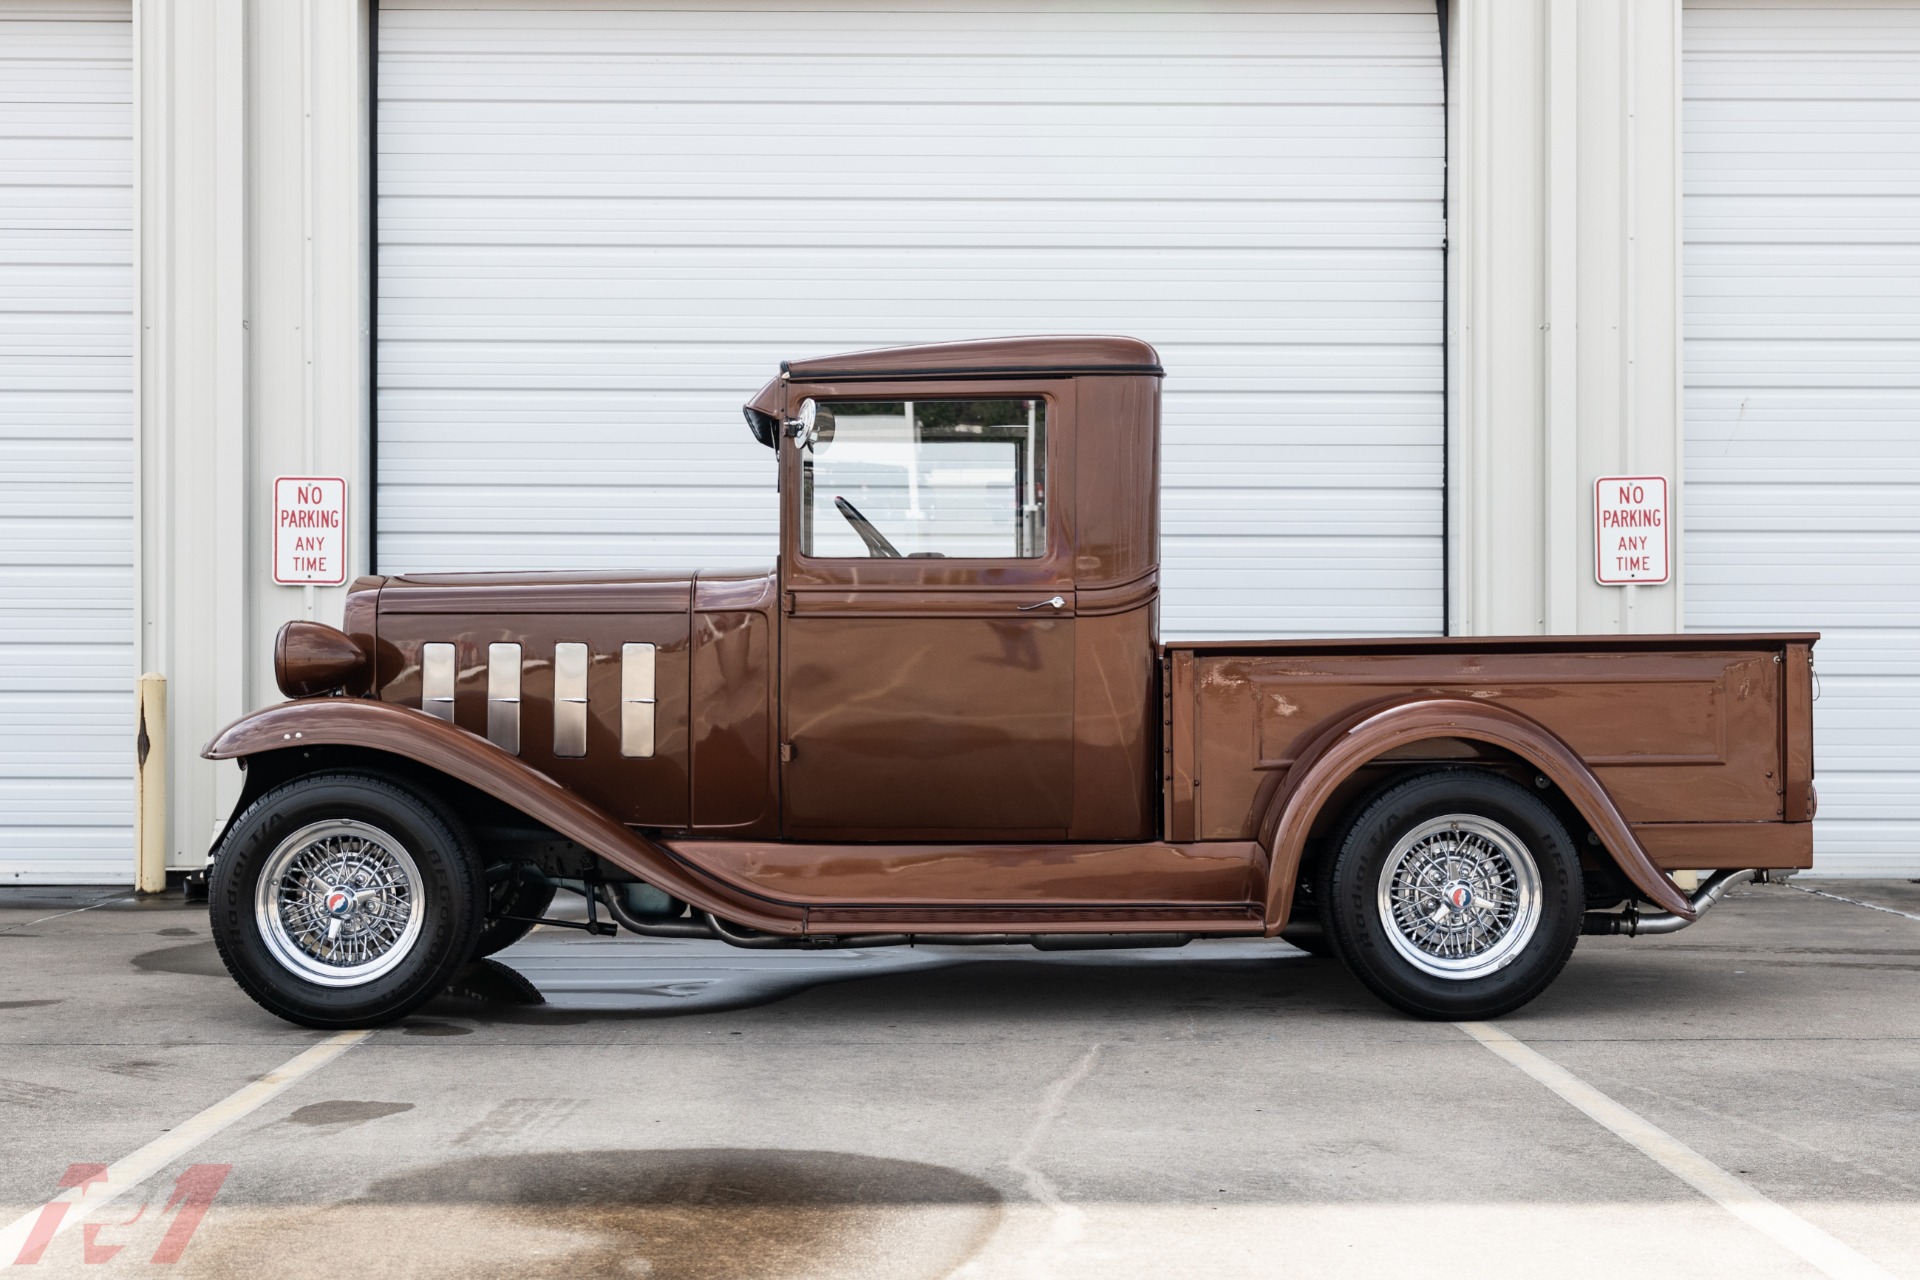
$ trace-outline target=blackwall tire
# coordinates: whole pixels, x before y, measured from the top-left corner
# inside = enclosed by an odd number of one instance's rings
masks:
[[[491,956],[518,942],[536,927],[535,919],[546,914],[556,894],[556,886],[522,873],[522,868],[515,867],[487,885],[486,918],[473,954],[474,960]]]
[[[434,798],[375,775],[339,772],[302,777],[265,793],[234,822],[217,852],[210,878],[210,924],[219,953],[235,981],[263,1008],[290,1022],[321,1029],[372,1028],[399,1019],[436,995],[472,956],[484,919],[485,887],[470,838],[457,818]]]
[[[1508,779],[1475,769],[1446,769],[1422,773],[1389,786],[1362,808],[1335,852],[1321,907],[1335,954],[1383,1001],[1416,1017],[1470,1021],[1498,1017],[1533,1000],[1559,975],[1577,943],[1585,902],[1578,856],[1562,823],[1538,796]]]

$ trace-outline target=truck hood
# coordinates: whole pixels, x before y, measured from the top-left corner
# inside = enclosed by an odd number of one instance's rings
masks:
[[[773,570],[769,565],[716,570],[632,572],[561,572],[409,574],[386,579],[380,590],[378,607],[381,614],[470,614],[687,613],[692,607],[697,585],[733,596],[771,589]]]

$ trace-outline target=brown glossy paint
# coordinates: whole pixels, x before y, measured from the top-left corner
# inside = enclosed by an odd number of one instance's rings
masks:
[[[1151,347],[1130,339],[1070,338],[947,344],[793,362],[749,406],[783,421],[806,399],[1046,398],[1048,409],[1048,553],[1033,559],[830,559],[799,554],[799,453],[790,439],[778,443],[783,538],[775,568],[675,574],[417,575],[359,580],[349,594],[343,636],[299,629],[286,644],[317,662],[343,658],[342,640],[375,656],[337,698],[293,702],[238,722],[208,749],[216,759],[334,742],[396,753],[479,787],[659,887],[735,923],[781,932],[1153,931],[1276,932],[1285,924],[1303,855],[1358,786],[1397,767],[1473,760],[1536,771],[1564,795],[1643,897],[1666,911],[1690,910],[1662,867],[1809,866],[1812,796],[1810,636],[1555,637],[1158,643],[1159,363]],[[622,645],[656,645],[656,754],[634,759],[619,754]],[[588,645],[588,753],[573,759],[552,754],[554,645]],[[522,645],[519,756],[485,742],[488,645]],[[420,712],[422,644],[456,645],[455,726]],[[1059,594],[1062,609],[1021,610]]]
[[[1034,558],[826,558],[801,552],[802,452],[790,446],[781,448],[782,740],[788,745],[782,780],[785,831],[805,840],[1068,840],[1073,806],[1074,528],[1072,500],[1075,388],[1073,380],[995,380],[995,398],[1043,399],[1047,406],[1047,552]],[[927,400],[980,395],[979,383],[948,380],[808,382],[797,371],[787,394],[800,399]],[[1066,603],[1058,611],[1042,604],[1057,595]]]
[[[1609,652],[1551,653],[1468,650],[1345,655],[1197,654],[1192,718],[1197,739],[1198,794],[1195,839],[1246,838],[1263,775],[1291,770],[1305,741],[1318,726],[1356,706],[1406,694],[1514,709],[1559,738],[1587,765],[1629,822],[1745,822],[1782,820],[1783,769],[1778,739],[1783,688],[1780,648],[1685,650],[1665,647],[1657,637]]]
[[[1756,867],[1790,869],[1812,867],[1814,827],[1808,822],[1692,823],[1633,824],[1633,833],[1657,865],[1664,869],[1712,869]]]
[[[279,687],[289,698],[300,698],[355,684],[365,685],[372,666],[370,648],[362,646],[346,633],[313,621],[293,620],[283,625],[276,637],[274,664]]]
[[[352,746],[401,756],[478,788],[635,875],[700,908],[715,911],[741,923],[773,932],[798,933],[805,913],[800,909],[717,892],[710,882],[686,869],[652,840],[615,819],[580,794],[479,737],[417,711],[372,699],[317,698],[280,704],[235,722],[209,743],[203,754],[209,759],[242,759],[270,752],[317,746]]]
[[[780,833],[775,649],[778,643],[777,576],[770,568],[729,571],[702,571],[696,579],[692,603],[689,717],[692,758],[692,830],[697,833],[771,839]]]
[[[379,698],[410,708],[421,706],[421,657],[424,644],[447,641],[456,645],[455,725],[481,737],[486,736],[489,645],[514,642],[522,645],[520,757],[619,821],[649,828],[685,829],[689,822],[690,790],[689,696],[691,583],[653,582],[617,609],[618,593],[584,596],[569,581],[488,587],[489,609],[441,609],[434,592],[422,590],[423,579],[392,578],[382,592],[379,632]],[[651,758],[623,757],[620,747],[621,654],[628,642],[657,645],[655,749]],[[583,757],[556,757],[553,752],[555,644],[586,643],[590,656],[587,678],[587,751]],[[550,590],[563,598],[563,608],[542,611],[539,598]],[[595,599],[610,607],[598,612],[577,611]]]
[[[1692,919],[1690,901],[1653,862],[1600,783],[1561,738],[1519,712],[1493,703],[1477,703],[1455,698],[1416,698],[1372,703],[1324,724],[1300,743],[1293,765],[1280,778],[1258,830],[1259,842],[1271,852],[1265,916],[1269,932],[1277,933],[1289,916],[1298,869],[1313,822],[1341,784],[1381,755],[1413,744],[1449,740],[1480,742],[1515,754],[1537,769],[1573,803],[1630,881],[1660,909]]]
[[[1025,843],[892,845],[682,840],[668,842],[675,854],[721,883],[746,886],[777,900],[817,906],[1053,906],[1064,902],[1137,906],[1144,903],[1243,907],[1258,897],[1256,880],[1265,855],[1252,840],[1193,844]]]

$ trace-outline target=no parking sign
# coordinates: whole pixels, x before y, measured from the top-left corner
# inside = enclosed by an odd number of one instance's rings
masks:
[[[283,585],[340,585],[346,581],[345,531],[346,527],[346,483],[343,478],[293,476],[276,478],[274,512],[274,582]]]
[[[1663,476],[1612,476],[1596,480],[1595,507],[1596,578],[1601,585],[1658,584],[1669,581],[1668,483]]]

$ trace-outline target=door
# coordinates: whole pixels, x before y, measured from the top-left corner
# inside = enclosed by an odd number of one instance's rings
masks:
[[[0,79],[7,103],[0,113],[0,261],[6,264],[0,299],[0,884],[129,884],[133,878],[134,677],[136,666],[133,193],[132,14],[128,4],[0,6]]]
[[[633,569],[771,562],[778,524],[765,454],[739,429],[739,402],[783,360],[872,347],[1024,334],[1121,333],[1151,341],[1166,357],[1161,631],[1169,637],[1438,634],[1443,604],[1444,86],[1434,0],[1131,0],[1125,5],[922,0],[727,3],[378,0],[378,568]]]
[[[820,397],[812,431],[782,443],[783,700],[784,812],[788,834],[814,838],[894,840],[1064,838],[1072,815],[1074,619],[1066,521],[1051,494],[1069,492],[1053,421],[1070,398],[1064,390],[984,393],[963,386],[942,393],[925,388]]]
[[[1685,409],[1684,598],[1687,630],[1818,630],[1819,699],[1813,707],[1819,808],[1815,826],[1816,864],[1826,874],[1889,877],[1920,876],[1920,341],[1920,98],[1920,2],[1867,7],[1821,4],[1685,10]]]

